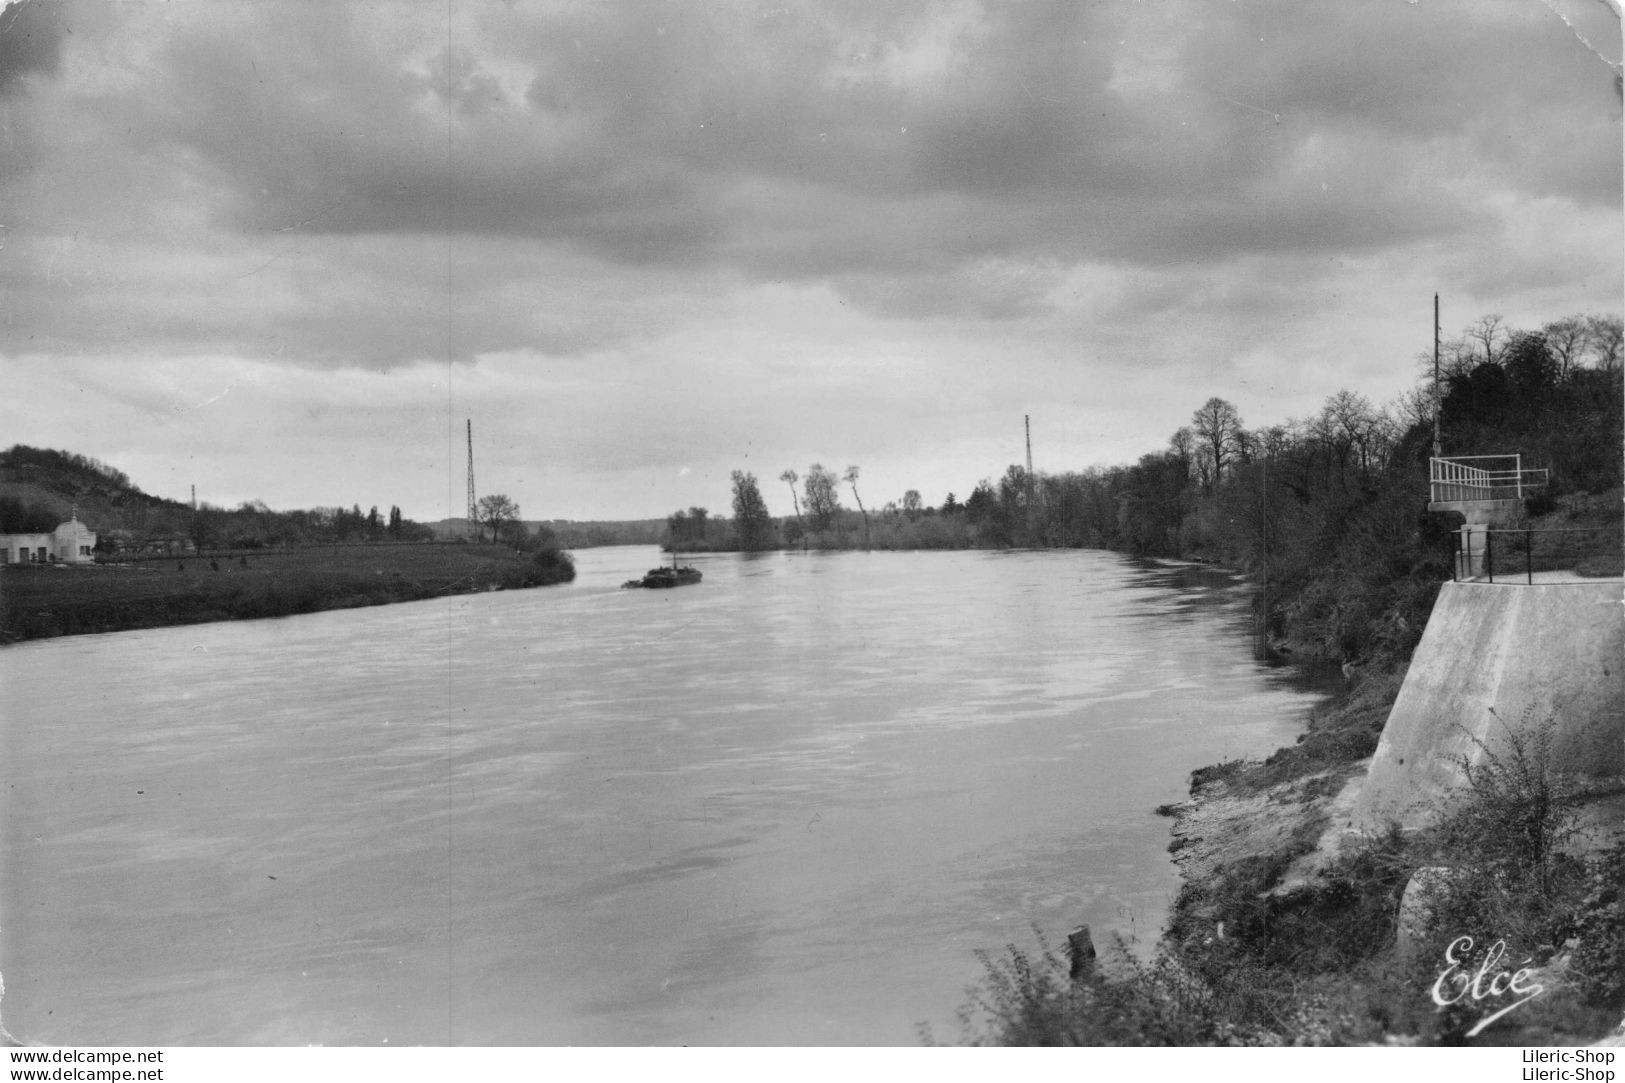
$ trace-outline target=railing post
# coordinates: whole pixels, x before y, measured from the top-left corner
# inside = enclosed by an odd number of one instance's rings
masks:
[[[1526,554],[1526,583],[1532,586],[1532,540],[1531,531],[1527,529],[1524,532],[1525,536]]]
[[[1486,569],[1488,577],[1488,581],[1493,584],[1494,580],[1493,575],[1493,531],[1486,529]]]

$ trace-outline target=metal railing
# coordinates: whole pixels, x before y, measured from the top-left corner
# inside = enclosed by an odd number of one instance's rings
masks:
[[[1544,469],[1523,469],[1520,454],[1505,455],[1462,456],[1430,459],[1430,498],[1431,502],[1478,501],[1522,499],[1529,490],[1545,486],[1549,472]]]
[[[1580,578],[1618,577],[1625,573],[1625,539],[1619,527],[1572,529],[1464,529],[1455,533],[1457,558],[1453,563],[1455,581],[1481,579],[1491,582],[1532,584],[1536,573],[1569,572]]]

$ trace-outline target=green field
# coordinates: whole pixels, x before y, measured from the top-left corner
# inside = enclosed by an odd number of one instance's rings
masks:
[[[424,599],[451,594],[540,586],[572,579],[575,573],[566,556],[520,553],[502,546],[462,544],[379,544],[250,551],[90,565],[11,565],[0,569],[0,642],[224,620],[262,618]]]

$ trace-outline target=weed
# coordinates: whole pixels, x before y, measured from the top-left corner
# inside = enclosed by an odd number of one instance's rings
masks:
[[[1468,798],[1441,819],[1435,833],[1438,851],[1455,865],[1466,866],[1517,891],[1533,890],[1542,897],[1551,894],[1555,877],[1569,867],[1562,852],[1577,830],[1572,791],[1551,768],[1551,752],[1557,717],[1556,707],[1538,724],[1531,724],[1535,709],[1526,706],[1516,725],[1506,723],[1490,708],[1504,732],[1505,750],[1497,753],[1475,734],[1467,735],[1482,756],[1462,755],[1457,762],[1468,784]]]
[[[1010,944],[1003,955],[997,957],[982,949],[975,953],[984,970],[982,982],[970,991],[970,1000],[958,1013],[965,1045],[1048,1046],[1088,1044],[1074,1028],[1074,991],[1067,968],[1037,928],[1033,929],[1039,945],[1036,955]]]

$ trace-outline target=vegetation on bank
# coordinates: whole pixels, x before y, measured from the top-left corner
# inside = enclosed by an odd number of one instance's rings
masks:
[[[665,543],[687,552],[780,547],[906,549],[997,547],[1088,547],[1220,563],[1248,572],[1263,588],[1259,619],[1279,646],[1340,662],[1385,667],[1409,658],[1441,582],[1449,577],[1455,515],[1426,513],[1433,413],[1431,354],[1423,382],[1381,409],[1355,393],[1337,392],[1312,416],[1250,429],[1230,402],[1211,396],[1164,446],[1131,465],[1029,476],[1019,464],[929,508],[913,489],[869,514],[858,499],[856,466],[843,475],[860,510],[842,507],[842,477],[820,464],[779,475],[791,492],[795,515],[776,521],[767,516],[754,475],[734,472],[732,520],[693,507],[668,518]],[[1443,455],[1522,453],[1525,466],[1549,470],[1550,484],[1529,502],[1523,524],[1540,528],[1598,528],[1569,541],[1588,550],[1571,554],[1573,563],[1606,574],[1620,565],[1622,404],[1620,319],[1571,316],[1534,331],[1514,330],[1488,315],[1442,346],[1440,435]]]
[[[996,526],[1014,540],[1073,538],[1135,551],[1219,560],[1249,570],[1261,585],[1258,618],[1276,645],[1345,663],[1352,689],[1314,713],[1301,741],[1259,762],[1231,762],[1193,772],[1190,805],[1163,810],[1180,817],[1227,802],[1268,809],[1286,829],[1268,845],[1189,867],[1165,931],[1147,958],[1117,943],[1091,981],[1071,981],[1068,961],[1044,943],[983,958],[986,974],[963,1013],[964,1041],[995,1044],[1269,1045],[1290,1044],[1573,1044],[1611,1033],[1625,1021],[1625,843],[1567,847],[1578,826],[1578,801],[1547,772],[1545,738],[1511,741],[1509,752],[1467,772],[1472,793],[1423,833],[1346,846],[1307,875],[1303,867],[1329,824],[1329,800],[1375,747],[1441,583],[1450,577],[1449,533],[1461,519],[1424,511],[1433,434],[1430,397],[1412,393],[1387,412],[1340,393],[1313,419],[1249,433],[1224,401],[1211,399],[1165,449],[1128,468],[1028,481],[1016,467],[980,503],[1010,509]],[[1445,347],[1440,429],[1444,455],[1523,453],[1525,466],[1548,468],[1551,485],[1527,501],[1519,525],[1541,530],[1585,527],[1572,563],[1583,572],[1618,575],[1621,569],[1621,390],[1618,321],[1572,317],[1533,333],[1513,332],[1488,316]],[[1521,998],[1506,992],[1520,970],[1520,988],[1542,990],[1486,1026],[1484,1021]],[[1025,492],[1049,493],[1031,520],[1022,507]],[[1202,840],[1179,836],[1171,849],[1202,850]]]
[[[1395,832],[1339,856],[1314,878],[1283,884],[1293,861],[1313,848],[1325,817],[1309,817],[1281,850],[1231,862],[1208,876],[1187,878],[1162,939],[1147,960],[1116,941],[1098,971],[1087,980],[1071,981],[1068,964],[1040,936],[1036,951],[1010,946],[1002,956],[983,955],[986,975],[961,1013],[964,1040],[973,1044],[1074,1045],[1299,1045],[1422,1044],[1556,1045],[1585,1043],[1616,1030],[1625,1016],[1625,844],[1578,854],[1562,845],[1577,829],[1575,805],[1546,772],[1541,740],[1515,742],[1509,753],[1470,773],[1472,794],[1426,834],[1408,837]],[[1262,786],[1260,765],[1237,765],[1228,784]],[[1218,783],[1212,772],[1192,789]]]
[[[51,565],[11,565],[0,569],[0,642],[227,620],[262,618],[426,599],[448,595],[540,586],[572,580],[576,571],[568,554],[548,547],[525,553],[501,546],[466,544],[365,544],[349,546],[224,551],[159,559],[81,566]]]
[[[44,533],[74,513],[99,533],[95,565],[9,565],[0,570],[0,643],[53,636],[289,615],[490,590],[542,586],[574,579],[574,564],[550,530],[518,522],[518,506],[500,493],[481,500],[482,523],[501,544],[433,544],[434,530],[404,518],[395,506],[387,514],[334,507],[277,513],[255,501],[230,511],[204,503],[197,507],[146,495],[123,472],[79,454],[17,445],[0,453],[0,533]]]

